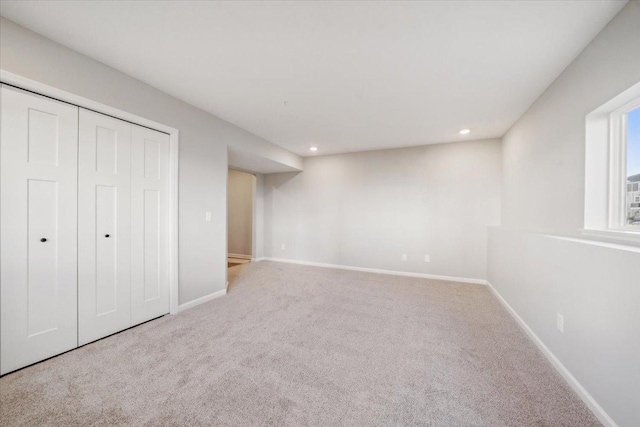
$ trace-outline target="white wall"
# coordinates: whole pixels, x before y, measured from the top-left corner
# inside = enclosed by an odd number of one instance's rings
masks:
[[[524,230],[575,236],[584,225],[585,115],[640,81],[640,2],[634,1],[629,3],[585,49],[509,131],[503,138],[503,167],[502,224],[514,230],[491,230],[489,244],[489,281],[617,424],[624,426],[640,425],[640,263],[640,255],[635,248],[606,249],[584,241],[569,242],[552,237],[533,235]],[[555,326],[557,310],[564,313],[565,333],[558,335]]]
[[[632,1],[617,15],[502,138],[504,156],[503,171],[502,226],[570,235],[576,235],[583,226],[584,214],[585,152],[585,116],[609,100],[640,81],[640,2]]]
[[[252,246],[253,250],[253,258],[256,259],[263,258],[265,253],[264,246],[264,240],[266,228],[264,210],[264,174],[255,174],[256,180],[254,205],[253,214],[253,229],[254,229]]]
[[[228,200],[228,254],[252,256],[254,209],[253,203],[256,189],[256,177],[251,174],[239,171],[233,169],[229,169],[228,178],[228,190],[227,194]]]
[[[179,129],[180,134],[179,212],[179,303],[183,304],[226,287],[226,215],[227,147],[248,152],[299,169],[303,166],[301,158],[273,144],[105,65],[58,44],[5,19],[0,19],[0,66],[4,70],[146,118]],[[212,222],[204,222],[206,210],[212,211]]]
[[[640,248],[627,248],[595,242],[588,242],[505,228],[495,228],[490,231],[489,246],[489,282],[613,420],[621,426],[640,426]],[[564,332],[560,333],[556,328],[557,312],[564,316]]]
[[[499,140],[484,140],[399,149],[305,158],[304,172],[266,175],[265,180],[265,250],[268,257],[368,268],[479,279],[486,279],[486,250],[487,226],[500,224],[501,150]],[[431,263],[424,263],[425,254],[431,255]],[[400,261],[403,253],[409,255],[406,262]]]

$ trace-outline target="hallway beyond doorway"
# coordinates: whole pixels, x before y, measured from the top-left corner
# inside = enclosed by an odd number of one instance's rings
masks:
[[[243,264],[245,264],[251,262],[251,260],[249,259],[240,258],[228,257],[227,264],[228,262],[228,268]]]

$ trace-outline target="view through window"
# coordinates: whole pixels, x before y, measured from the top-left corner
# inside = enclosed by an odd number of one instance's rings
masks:
[[[627,141],[626,145],[627,151],[627,166],[626,164],[627,178],[626,209],[627,225],[640,228],[640,107],[629,112],[627,116]]]

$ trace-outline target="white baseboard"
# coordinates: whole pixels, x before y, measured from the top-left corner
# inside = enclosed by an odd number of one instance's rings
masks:
[[[228,253],[228,258],[248,259],[251,260],[252,258],[252,256],[251,255],[239,254],[232,253]]]
[[[615,422],[604,410],[561,362],[507,302],[487,280],[487,285],[500,302],[506,309],[554,367],[558,372],[578,395],[605,427],[618,427]]]
[[[258,262],[263,261],[269,259],[265,257],[259,257],[257,258],[252,258],[251,261],[254,262]]]
[[[216,292],[215,292],[185,303],[178,306],[178,312],[182,312],[186,310],[219,297],[224,296],[227,292],[226,288]]]
[[[418,273],[368,268],[349,266],[312,262],[286,259],[265,257],[260,260],[297,264],[312,266],[345,270],[366,272],[391,275],[432,279],[465,283],[486,285],[488,283],[483,279],[467,278]]]

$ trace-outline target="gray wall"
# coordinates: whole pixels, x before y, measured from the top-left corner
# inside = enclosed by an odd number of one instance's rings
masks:
[[[229,169],[228,178],[228,191],[227,195],[228,199],[228,253],[231,254],[252,256],[253,235],[254,209],[253,203],[256,187],[256,177],[251,174],[231,169]]]
[[[229,146],[297,168],[303,167],[300,157],[214,116],[181,101],[105,65],[58,44],[5,19],[0,19],[0,65],[2,69],[178,129],[180,134],[179,214],[179,303],[184,303],[226,288],[226,210],[227,150]],[[212,211],[212,222],[204,222],[205,211]]]
[[[585,151],[585,116],[612,98],[640,81],[640,2],[632,1],[617,15],[502,138],[504,155],[503,170],[504,178],[502,204],[502,226],[569,235],[577,235],[583,226],[584,215]]]
[[[640,247],[629,250],[601,243],[562,238],[506,228],[495,228],[490,231],[489,248],[489,281],[508,303],[613,420],[621,426],[640,426]],[[556,327],[557,312],[564,316],[564,332],[560,333]]]
[[[264,179],[265,175],[261,174],[255,174],[256,180],[254,205],[253,214],[253,229],[254,229],[252,246],[253,250],[253,258],[258,259],[264,257],[264,239],[266,228],[264,210]]]
[[[608,249],[584,241],[570,242],[548,237],[537,237],[524,230],[577,236],[583,226],[585,165],[585,118],[587,114],[640,80],[640,2],[629,3],[585,49],[509,131],[503,138],[503,170],[502,221],[510,230],[492,230],[489,242],[489,281],[564,365],[620,426],[640,426],[640,277],[638,270],[640,255],[635,248],[620,247]],[[564,313],[565,333],[559,335],[555,326],[556,312]]]
[[[487,226],[500,224],[501,149],[499,140],[484,140],[399,149],[305,158],[304,172],[265,175],[265,220],[268,225],[265,235],[265,250],[268,257],[281,258],[339,265],[479,279],[486,279],[486,252]],[[431,255],[431,262],[424,263],[425,254]],[[408,254],[407,262],[401,261],[401,254]]]

